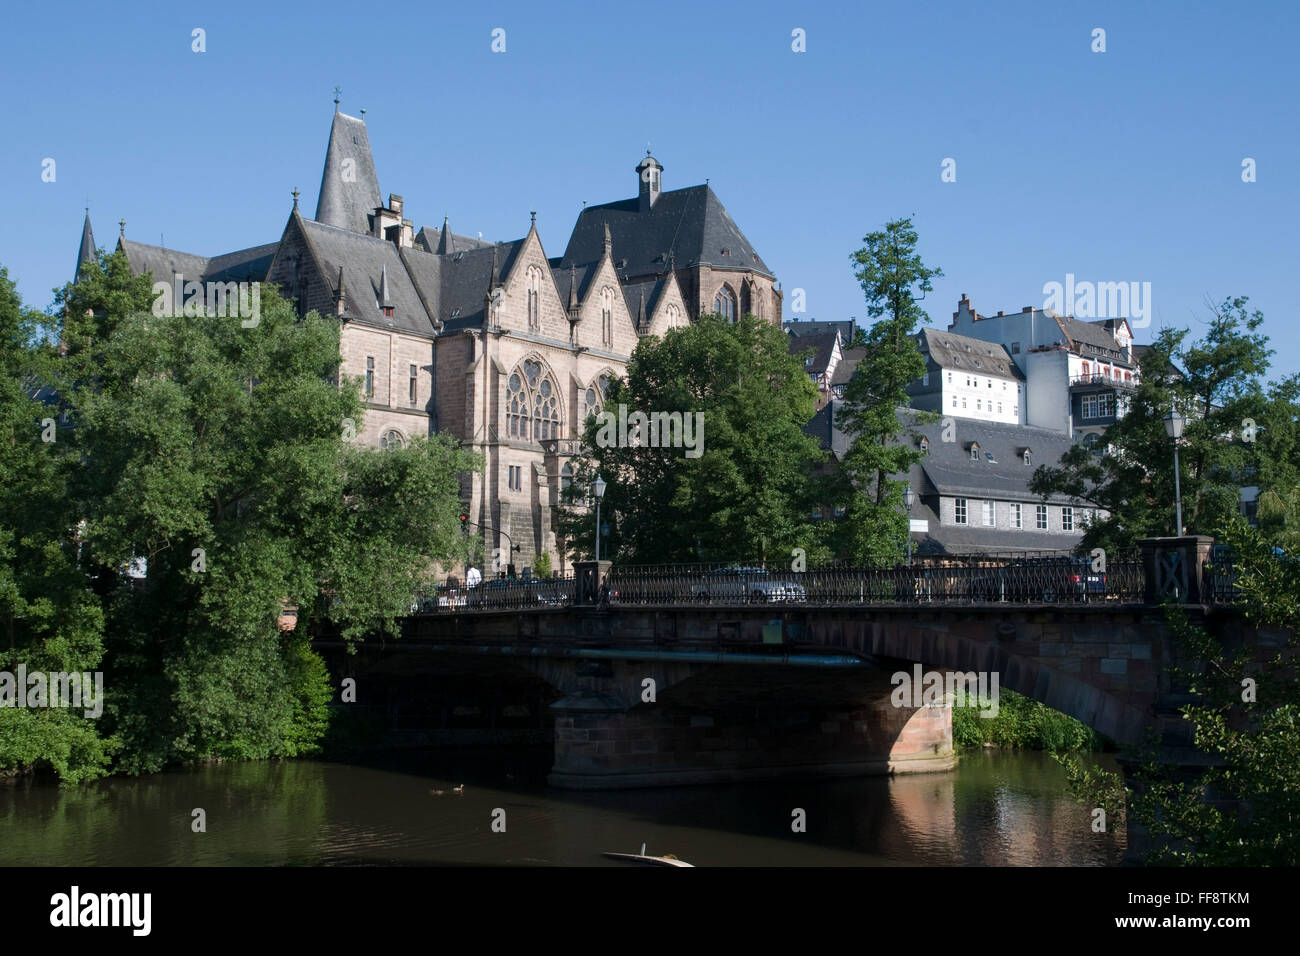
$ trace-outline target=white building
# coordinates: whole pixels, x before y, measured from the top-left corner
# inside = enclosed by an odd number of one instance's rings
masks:
[[[1018,313],[984,316],[975,311],[964,293],[948,330],[962,336],[1003,345],[1023,377],[1025,398],[1020,419],[1021,423],[1067,433],[1076,440],[1093,441],[1124,412],[1129,396],[1140,380],[1140,366],[1133,353],[1132,332],[1126,319],[1084,321],[1027,305]]]
[[[923,377],[908,387],[911,407],[947,416],[1008,424],[1024,424],[1024,376],[1003,345],[963,335],[925,328],[915,337],[928,368]]]

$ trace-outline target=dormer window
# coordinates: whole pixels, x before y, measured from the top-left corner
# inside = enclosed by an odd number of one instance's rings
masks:
[[[970,457],[972,461],[979,461],[980,453],[980,448],[978,443],[972,442],[970,446]]]
[[[394,307],[390,306],[382,308],[383,315],[390,318],[394,316]]]
[[[1027,467],[1031,466],[1031,449],[1025,448],[1022,454],[1023,460],[1023,464]]]
[[[922,452],[928,451],[929,446],[929,442],[928,437],[922,436],[919,441],[919,447]]]

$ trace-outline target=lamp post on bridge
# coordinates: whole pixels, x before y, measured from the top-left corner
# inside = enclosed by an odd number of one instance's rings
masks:
[[[914,492],[909,482],[905,488],[903,494],[904,502],[907,513],[908,521],[907,540],[906,544],[907,560],[907,566],[911,568],[912,562],[911,523],[911,515],[915,497]]]
[[[601,529],[600,514],[601,502],[606,489],[606,483],[598,473],[592,485],[592,489],[596,499],[596,532],[595,559],[598,563],[600,559],[600,539]]]
[[[1167,434],[1173,442],[1176,509],[1176,527],[1175,536],[1181,537],[1183,533],[1183,521],[1182,514],[1178,446],[1184,430],[1185,418],[1171,405],[1171,411],[1164,416],[1164,423]]]

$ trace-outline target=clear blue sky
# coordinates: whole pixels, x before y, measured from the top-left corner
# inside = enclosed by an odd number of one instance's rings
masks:
[[[122,217],[130,238],[209,255],[279,239],[296,185],[313,215],[336,85],[350,114],[365,108],[382,191],[401,194],[417,227],[450,218],[458,232],[499,240],[523,236],[534,208],[547,254],[560,255],[582,202],[606,202],[634,194],[636,163],[650,141],[669,189],[708,180],[787,290],[806,289],[808,318],[866,317],[847,256],[888,219],[913,214],[925,260],[945,271],[927,305],[936,326],[945,328],[963,291],[981,313],[1043,305],[1043,283],[1065,279],[1151,282],[1155,327],[1203,322],[1207,300],[1242,294],[1266,314],[1278,374],[1300,371],[1300,335],[1295,316],[1300,201],[1297,44],[1300,5],[1288,2],[811,4],[807,3],[445,3],[402,6],[323,1],[309,5],[206,3],[9,5],[0,37],[0,81],[9,113],[0,162],[0,257],[29,303],[43,308],[72,272],[86,200],[100,245],[112,246]],[[1258,182],[1241,182],[1242,158],[1256,159]],[[956,159],[957,182],[940,182],[941,162]],[[190,51],[195,27],[206,29],[207,53]],[[491,31],[506,30],[506,53],[491,52]],[[1090,51],[1096,27],[1106,29],[1106,53]],[[56,182],[41,182],[44,158],[56,159]],[[791,51],[793,29],[806,30],[806,53]]]

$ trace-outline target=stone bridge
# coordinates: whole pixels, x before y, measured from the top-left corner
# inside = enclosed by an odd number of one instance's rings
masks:
[[[452,609],[409,618],[402,639],[382,651],[403,668],[440,668],[449,660],[529,674],[551,688],[555,751],[551,783],[580,789],[749,779],[785,775],[846,775],[944,770],[954,766],[950,707],[899,697],[900,675],[926,671],[982,676],[1077,719],[1123,745],[1138,744],[1153,731],[1169,746],[1186,746],[1185,724],[1175,711],[1182,699],[1170,683],[1168,668],[1176,659],[1160,600],[1171,595],[1224,640],[1252,639],[1233,609],[1209,602],[1204,569],[1211,541],[1205,538],[1178,538],[1145,543],[1143,589],[1127,598],[1055,603],[990,602],[834,605],[677,603],[672,605],[611,603],[599,592],[609,566],[579,565],[574,603],[530,609]]]

